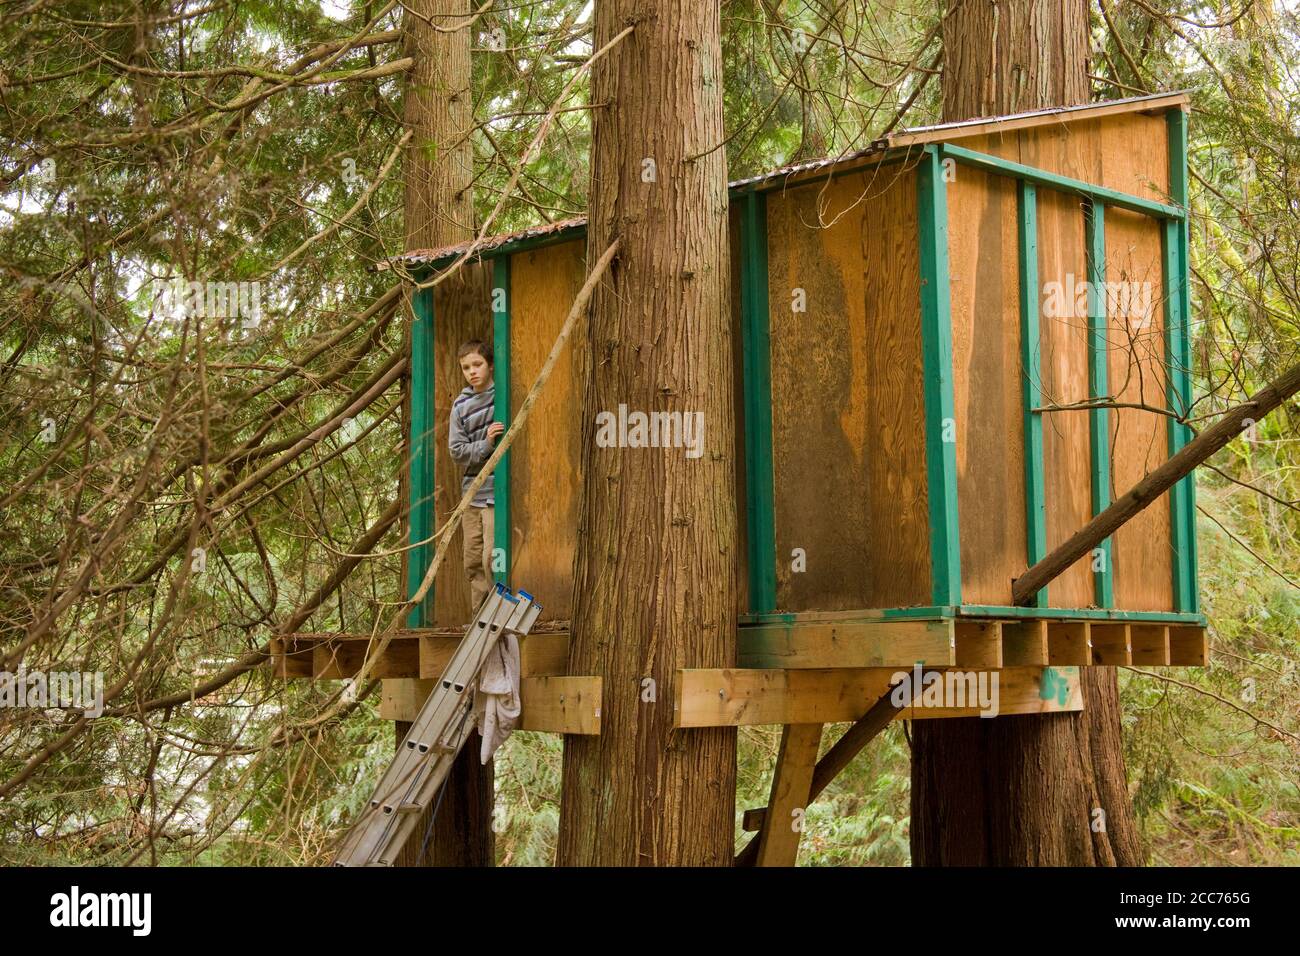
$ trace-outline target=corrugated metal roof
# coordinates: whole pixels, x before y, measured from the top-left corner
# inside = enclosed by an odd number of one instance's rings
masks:
[[[486,237],[477,244],[476,255],[482,255],[508,243],[551,237],[558,237],[568,232],[577,232],[585,228],[587,217],[576,217],[508,233]],[[475,245],[473,239],[456,244],[427,250],[413,250],[393,257],[378,264],[380,270],[391,267],[390,263],[399,262],[410,265],[427,263],[459,256]]]

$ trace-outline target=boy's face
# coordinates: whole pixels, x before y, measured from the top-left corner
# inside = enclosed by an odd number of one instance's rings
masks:
[[[491,366],[479,353],[470,353],[460,358],[460,366],[468,384],[477,391],[483,391],[491,377]]]

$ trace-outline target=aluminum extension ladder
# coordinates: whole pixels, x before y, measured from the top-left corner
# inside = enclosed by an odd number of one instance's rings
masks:
[[[472,727],[473,688],[479,671],[499,638],[504,634],[527,635],[543,608],[521,589],[516,596],[499,583],[479,608],[477,615],[411,727],[392,764],[380,780],[365,810],[346,836],[333,862],[337,866],[392,866],[424,810],[432,802],[446,778]]]

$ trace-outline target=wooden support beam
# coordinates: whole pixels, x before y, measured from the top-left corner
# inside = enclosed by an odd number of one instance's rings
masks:
[[[313,657],[311,645],[301,649],[296,646],[292,636],[283,638],[274,637],[269,640],[269,656],[272,662],[275,676],[283,679],[308,678],[313,677]]]
[[[673,725],[677,728],[774,724],[828,723],[858,720],[872,704],[890,691],[892,678],[900,672],[891,668],[812,670],[680,669]],[[990,669],[972,671],[975,681],[983,674],[998,676],[998,715],[1074,711],[1082,709],[1077,670],[1070,668],[1049,668],[1048,688],[1043,685],[1042,668],[1016,667],[994,671]],[[897,717],[916,719],[976,716],[981,712],[974,690],[965,682],[971,674],[944,671],[944,679],[953,681],[955,693],[965,694],[964,699],[953,698],[966,706],[914,706],[896,712]],[[1061,698],[1055,693],[1064,685],[1068,692]]]
[[[1162,231],[1165,362],[1168,369],[1166,395],[1167,407],[1181,416],[1191,411],[1193,399],[1192,377],[1191,294],[1189,251],[1189,221],[1171,221],[1166,222]],[[1170,544],[1172,552],[1174,607],[1181,612],[1199,613],[1199,597],[1197,585],[1196,484],[1193,476],[1185,476],[1170,487]],[[1179,204],[1187,208],[1189,179],[1187,114],[1180,108],[1166,113],[1170,197]],[[1193,438],[1190,425],[1171,416],[1167,420],[1168,455],[1172,458]]]
[[[595,676],[544,676],[521,679],[521,728],[527,730],[588,735],[598,735],[601,731],[601,708],[602,678]]]
[[[1092,661],[1092,652],[1089,621],[1048,621],[1048,632],[1049,663],[1054,666],[1081,665],[1090,665]]]
[[[460,642],[461,638],[446,636],[421,636],[418,640],[418,678],[426,680],[436,679],[441,676]]]
[[[898,711],[890,692],[882,695],[840,738],[816,764],[811,781],[808,803],[815,801],[835,777],[847,767],[861,750],[894,720]],[[760,831],[766,812],[766,807],[747,809],[743,816],[743,829],[748,832]],[[736,866],[751,865],[761,844],[754,839],[736,859]]]
[[[953,620],[845,620],[832,617],[820,620],[805,620],[742,626],[739,633],[739,666],[747,668],[813,669],[878,667],[949,666],[956,664]],[[389,645],[390,650],[404,643],[418,644],[418,667],[402,673],[395,663],[384,676],[430,679],[440,676],[461,637],[450,629],[416,629],[397,632]],[[276,645],[293,651],[272,650],[277,676],[313,678],[312,655],[314,647],[341,642],[368,644],[369,634],[305,634],[290,635]],[[522,676],[561,675],[567,670],[568,636],[566,631],[534,632],[520,641]],[[335,679],[352,676],[360,665],[354,652],[341,653],[327,652],[322,657],[333,664],[321,679]],[[398,650],[394,659],[410,663],[409,650]],[[981,633],[978,622],[972,634],[978,639]]]
[[[407,595],[414,596],[418,591],[434,554],[433,533],[436,523],[434,508],[436,428],[435,381],[435,315],[434,290],[432,285],[416,289],[413,296],[410,332],[410,353],[409,412],[406,442],[409,457],[407,479],[409,497],[407,571]],[[410,610],[406,622],[409,627],[422,627],[431,623],[434,604],[434,588],[430,587],[421,602]]]
[[[1054,191],[1078,195],[1098,206],[1106,204],[1159,219],[1172,219],[1181,221],[1187,214],[1183,207],[1154,201],[1068,177],[948,143],[939,146],[942,159],[955,159],[963,164],[992,173],[1032,183]]]
[[[1105,202],[1094,200],[1084,205],[1085,242],[1088,280],[1087,323],[1089,400],[1100,401],[1109,394],[1109,330],[1106,295]],[[1091,503],[1093,516],[1103,513],[1110,504],[1111,480],[1110,434],[1112,411],[1100,405],[1089,408],[1089,435],[1091,463]],[[1095,602],[1100,608],[1115,607],[1112,556],[1112,541],[1108,536],[1093,549],[1093,573]]]
[[[1047,666],[1050,662],[1048,621],[1041,619],[1002,623],[1002,653],[1004,666]]]
[[[1204,627],[1194,626],[1171,626],[1169,630],[1170,652],[1170,664],[1174,666],[1208,666],[1210,657],[1207,631]]]
[[[521,675],[525,677],[564,676],[568,670],[569,633],[531,633],[520,641],[521,667]]]
[[[962,578],[960,560],[956,443],[944,438],[955,418],[954,406],[951,293],[950,286],[947,185],[942,162],[937,148],[926,146],[916,168],[917,198],[917,222],[921,283],[920,299],[929,520],[932,600],[938,606],[960,606]]]
[[[978,621],[962,620],[956,622],[954,627],[955,645],[955,666],[969,669],[998,668],[1003,667],[1002,623],[998,621]]]
[[[1130,665],[1132,661],[1132,653],[1130,633],[1130,625],[1123,623],[1092,623],[1091,628],[1092,651],[1093,655],[1092,662],[1097,665]]]
[[[408,681],[390,681],[382,684],[379,711],[381,719],[408,722],[413,722],[433,689],[436,680],[417,679]]]
[[[520,679],[521,714],[519,729],[533,731],[572,734],[598,735],[601,728],[600,714],[602,682],[601,677],[546,676]],[[435,680],[422,679],[384,684],[380,705],[381,719],[409,722],[414,720],[434,686]]]
[[[823,724],[800,724],[784,726],[780,750],[774,774],[769,805],[772,810],[766,817],[760,834],[756,865],[767,867],[793,867],[796,863],[799,843],[806,810],[810,802],[811,785],[823,728]]]
[[[519,640],[521,677],[560,676],[566,673],[569,637],[567,633],[532,633]],[[436,635],[419,637],[419,677],[426,679],[440,677],[460,639]]]
[[[1167,666],[1170,662],[1169,626],[1157,624],[1131,624],[1130,629],[1131,662],[1136,665]]]
[[[318,642],[313,645],[312,676],[318,680],[333,680],[350,678],[358,673],[369,655],[375,654],[375,644],[368,635],[360,638],[351,637]],[[399,640],[394,639],[378,654],[370,674],[371,678],[409,678],[418,673],[418,648],[415,641],[409,639]]]
[[[371,635],[362,633],[301,633],[273,639],[270,652],[276,676],[284,678],[345,679],[356,675],[373,644]],[[463,636],[458,629],[407,629],[396,632],[376,665],[372,677],[433,679],[441,675]],[[520,640],[521,677],[562,676],[567,668],[568,635],[565,631],[533,632]]]
[[[776,563],[772,418],[767,197],[755,190],[738,197],[740,244],[740,296],[742,372],[744,407],[744,468],[749,585],[749,609],[754,612],[771,612],[776,606]]]
[[[952,620],[878,621],[818,621],[749,625],[739,628],[738,666],[745,668],[812,669],[831,668],[910,667],[917,663],[934,666],[955,665],[953,626]]]
[[[844,619],[832,612],[785,622],[741,626],[738,657],[741,670],[829,670],[909,669],[919,663],[926,667],[960,667],[976,670],[1010,667],[1066,666],[1126,662],[1120,636],[1126,626],[1132,631],[1132,663],[1154,665],[1204,666],[1209,657],[1204,628],[1196,625],[1027,618],[1019,620],[930,620]],[[271,639],[270,656],[276,677],[288,679],[345,679],[356,675],[373,643],[371,635],[362,633],[297,633]],[[398,630],[374,669],[372,677],[433,679],[440,676],[461,637],[457,629],[420,629]],[[534,632],[520,641],[522,677],[564,676],[568,653],[568,631]],[[1091,634],[1099,627],[1104,637],[1101,660],[1093,652]],[[1170,660],[1161,660],[1162,634],[1169,628]]]
[[[1020,179],[1017,184],[1019,301],[1022,375],[1022,407],[1023,423],[1026,537],[1027,558],[1031,566],[1047,554],[1047,520],[1045,498],[1045,475],[1042,414],[1042,384],[1039,300],[1040,292],[1036,185]],[[1048,607],[1048,592],[1045,587],[1036,594],[1031,604],[1040,607]]]

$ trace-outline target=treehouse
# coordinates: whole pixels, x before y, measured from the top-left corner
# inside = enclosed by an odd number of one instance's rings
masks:
[[[743,567],[737,668],[680,671],[674,706],[676,727],[764,723],[788,725],[780,763],[808,776],[823,722],[860,720],[890,686],[891,673],[916,666],[1001,673],[1001,714],[1081,710],[1077,667],[1095,664],[1204,665],[1209,652],[1198,602],[1193,480],[1185,479],[1027,601],[1012,599],[1013,581],[1189,440],[1190,358],[1187,236],[1186,95],[1162,95],[900,131],[840,159],[797,165],[730,185],[730,216],[738,509]],[[433,549],[419,546],[456,505],[460,482],[445,450],[448,411],[463,384],[454,355],[461,340],[493,336],[499,419],[509,421],[541,367],[585,277],[585,223],[570,221],[481,241],[472,255],[491,266],[482,294],[478,311],[450,305],[451,280],[416,294],[412,360],[410,589],[418,585]],[[566,648],[581,481],[579,354],[568,347],[497,475],[496,543],[501,581],[540,596],[546,611],[523,644],[523,727],[569,733],[599,733],[600,678],[566,674]],[[453,651],[471,611],[459,562],[449,561],[409,624],[386,648],[372,675],[423,679],[389,684],[380,711],[391,719],[410,720]],[[291,635],[276,646],[276,665],[285,677],[344,677],[355,672],[370,643],[367,635]],[[405,255],[400,263],[417,276],[433,276],[467,251],[464,246]],[[916,718],[973,715],[974,705],[908,710]],[[800,744],[798,727],[818,730]]]

